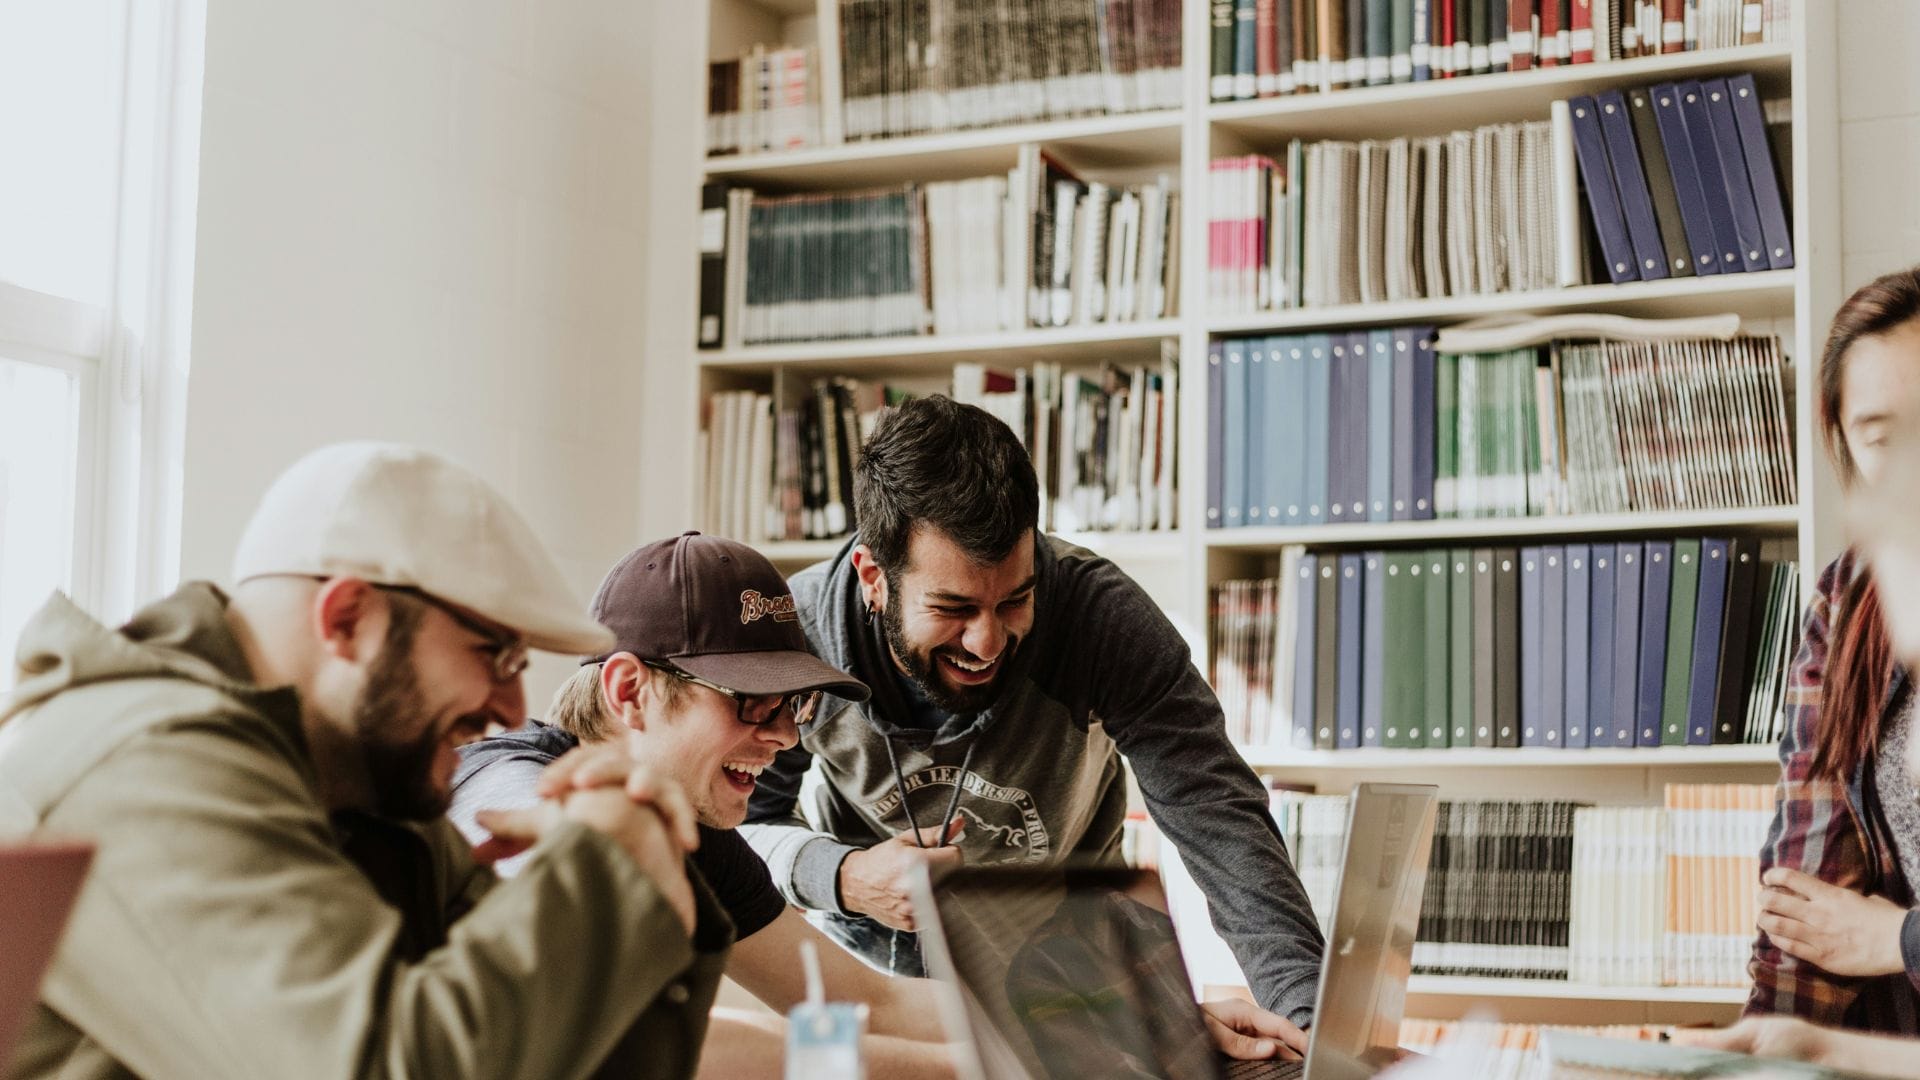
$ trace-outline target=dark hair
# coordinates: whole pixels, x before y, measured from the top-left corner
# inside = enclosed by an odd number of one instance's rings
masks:
[[[1038,480],[1026,449],[1006,424],[979,408],[938,395],[910,401],[885,415],[863,449],[853,471],[856,527],[878,564],[891,575],[905,570],[911,533],[916,524],[928,526],[947,536],[971,558],[983,564],[998,563],[1029,538],[1038,521]]]
[[[1812,764],[1813,774],[1843,780],[1877,750],[1881,712],[1892,670],[1891,645],[1872,575],[1862,573],[1847,584],[1835,614],[1831,649],[1825,668],[1817,737]],[[1841,408],[1846,355],[1860,339],[1880,335],[1920,317],[1920,267],[1884,275],[1856,291],[1837,311],[1820,361],[1819,416],[1823,440],[1845,486],[1851,487],[1859,480],[1858,467],[1846,442]]]

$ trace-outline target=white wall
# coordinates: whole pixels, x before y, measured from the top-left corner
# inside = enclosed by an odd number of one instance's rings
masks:
[[[1920,68],[1913,60],[1920,52],[1920,5],[1908,0],[1846,0],[1838,6],[1838,40],[1841,52],[1839,98],[1841,159],[1843,296],[1880,274],[1920,263],[1920,200],[1914,188],[1920,177]]]
[[[181,577],[223,577],[236,536],[269,479],[304,450],[346,437],[408,440],[449,455],[488,476],[535,523],[584,603],[606,566],[637,542],[642,317],[650,8],[630,0],[376,0],[209,0]],[[529,691],[542,696],[560,669],[551,661]]]

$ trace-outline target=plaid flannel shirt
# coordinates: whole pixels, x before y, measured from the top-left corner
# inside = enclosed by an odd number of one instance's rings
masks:
[[[1815,777],[1811,772],[1832,616],[1853,577],[1862,570],[1850,551],[1826,567],[1804,621],[1802,640],[1790,672],[1784,707],[1786,721],[1779,749],[1781,766],[1775,817],[1760,855],[1761,870],[1782,865],[1859,892],[1883,895],[1909,909],[1915,900],[1903,874],[1872,781],[1871,761],[1860,765],[1849,783]],[[1754,983],[1745,1010],[1749,1014],[1788,1014],[1826,1025],[1905,1034],[1920,1034],[1920,995],[1913,972],[1873,978],[1840,977],[1786,954],[1758,931],[1748,969]],[[1900,706],[1908,687],[1905,672],[1895,671],[1881,717]]]

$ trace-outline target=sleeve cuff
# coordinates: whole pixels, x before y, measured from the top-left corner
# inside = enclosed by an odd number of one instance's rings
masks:
[[[1907,977],[1916,987],[1920,987],[1920,907],[1908,911],[1903,921],[1901,933],[1901,953]]]
[[[844,909],[839,887],[839,870],[846,856],[859,849],[820,835],[806,842],[794,860],[791,878],[794,897],[802,907],[812,910],[822,910],[845,916],[854,915]]]

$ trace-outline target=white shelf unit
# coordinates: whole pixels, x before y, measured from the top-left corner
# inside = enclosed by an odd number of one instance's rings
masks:
[[[1184,33],[1186,98],[1183,109],[826,146],[793,153],[706,159],[699,138],[699,96],[688,94],[679,139],[650,149],[674,156],[655,198],[651,299],[663,324],[679,319],[675,348],[654,351],[649,363],[670,366],[691,435],[707,392],[829,372],[939,380],[955,358],[1012,367],[1043,359],[1072,364],[1153,354],[1165,337],[1179,339],[1185,404],[1180,419],[1180,528],[1167,534],[1073,538],[1113,558],[1144,583],[1192,643],[1204,671],[1209,584],[1270,571],[1285,544],[1340,548],[1438,542],[1742,530],[1797,551],[1806,585],[1841,546],[1836,486],[1817,445],[1815,362],[1827,318],[1839,303],[1838,56],[1832,4],[1793,0],[1793,42],[1237,103],[1207,101],[1208,0],[1187,0]],[[1199,526],[1205,481],[1205,362],[1212,336],[1410,322],[1454,323],[1491,315],[1591,311],[1655,317],[1731,313],[1782,336],[1792,357],[1799,503],[1789,506],[1723,511],[1316,526],[1296,529],[1207,530]],[[1792,96],[1792,208],[1796,268],[1763,273],[1229,316],[1209,315],[1205,292],[1208,163],[1218,155],[1280,151],[1288,139],[1418,136],[1498,122],[1547,118],[1550,102],[1585,92],[1740,71],[1754,72],[1765,96]],[[697,289],[686,283],[699,236],[690,208],[701,180],[722,180],[776,191],[833,190],[1003,172],[1024,142],[1037,142],[1078,168],[1140,174],[1155,167],[1177,174],[1183,194],[1180,316],[1158,322],[974,335],[757,346],[722,352],[696,350],[691,342]],[[1726,746],[1623,751],[1455,750],[1308,753],[1248,747],[1246,758],[1262,775],[1339,790],[1367,778],[1432,780],[1449,796],[1574,797],[1597,803],[1658,803],[1664,783],[1679,781],[1765,782],[1778,773],[1772,747]],[[1730,988],[1580,987],[1527,980],[1422,978],[1412,984],[1417,1009],[1432,1017],[1485,998],[1516,1019],[1727,1020],[1745,993]],[[829,109],[838,96],[837,0],[697,0],[687,21],[723,54],[785,25],[821,47]],[[768,544],[768,554],[789,568],[831,556],[840,541]],[[704,87],[706,48],[667,49],[688,87]]]

